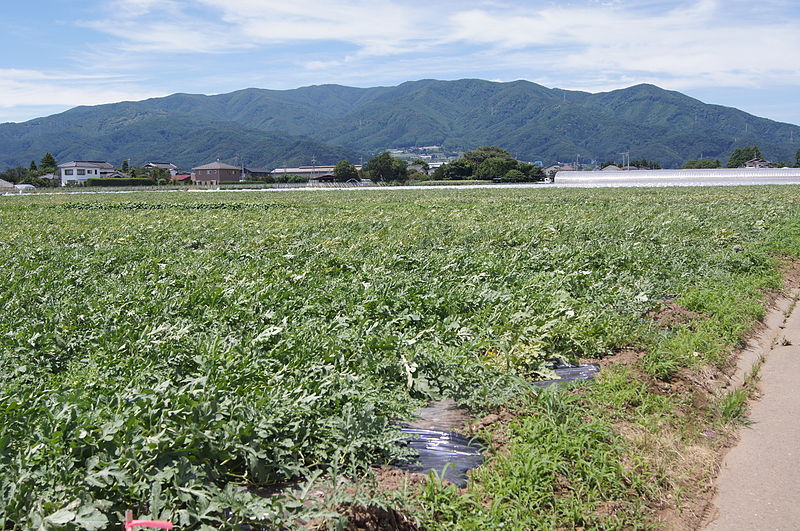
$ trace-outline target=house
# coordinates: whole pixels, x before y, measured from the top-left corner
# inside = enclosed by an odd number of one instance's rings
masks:
[[[194,182],[198,184],[215,185],[223,183],[229,183],[240,182],[242,180],[242,172],[241,168],[217,161],[212,163],[203,165],[193,168],[195,176]]]
[[[407,167],[408,172],[417,172],[422,174],[429,175],[430,170],[429,166],[420,164],[412,164]]]
[[[10,182],[0,179],[0,190],[9,191],[14,190],[14,184]]]
[[[182,173],[171,176],[170,180],[173,184],[177,184],[186,185],[192,184],[192,175],[187,173]]]
[[[247,178],[253,179],[264,178],[270,176],[270,170],[264,168],[248,167],[244,167],[244,173]]]
[[[115,171],[113,165],[103,161],[73,161],[64,163],[58,165],[58,176],[60,176],[61,186],[74,185],[85,185],[89,178],[109,177]]]
[[[115,170],[115,171],[105,174],[101,177],[106,178],[113,178],[130,179],[131,175],[126,174]]]
[[[610,165],[604,167],[601,171],[621,171],[621,168],[618,166],[614,164],[610,164]]]
[[[176,165],[166,162],[149,162],[143,166],[144,168],[148,168],[163,169],[169,171],[170,176],[174,176],[178,173],[179,169]]]
[[[745,162],[744,167],[749,168],[770,168],[774,167],[774,164],[768,161],[761,158],[755,158]]]

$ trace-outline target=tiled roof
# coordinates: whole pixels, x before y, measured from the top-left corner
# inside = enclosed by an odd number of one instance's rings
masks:
[[[241,168],[234,166],[217,161],[215,162],[192,168],[194,170],[207,170],[218,169],[216,170],[225,169],[229,169],[238,170]]]
[[[113,165],[107,162],[103,161],[72,161],[64,163],[58,165],[58,168],[69,168],[74,167],[93,168],[108,169],[112,169],[115,167]]]

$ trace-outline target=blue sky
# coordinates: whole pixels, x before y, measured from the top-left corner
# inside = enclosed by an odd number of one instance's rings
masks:
[[[478,78],[502,81],[525,79],[551,87],[599,92],[646,82],[686,93],[706,102],[734,106],[760,116],[800,124],[800,3],[795,0],[597,0],[553,1],[293,0],[16,0],[4,4],[0,27],[0,122],[25,120],[61,111],[74,106],[141,99],[179,92],[214,94],[250,87],[285,89],[328,82],[356,86],[394,85],[408,80]]]

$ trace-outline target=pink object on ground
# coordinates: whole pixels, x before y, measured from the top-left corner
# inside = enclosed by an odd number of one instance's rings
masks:
[[[171,530],[173,528],[173,524],[167,521],[153,520],[132,520],[132,511],[126,511],[125,527],[126,531],[129,531],[136,527],[141,527],[163,529]]]

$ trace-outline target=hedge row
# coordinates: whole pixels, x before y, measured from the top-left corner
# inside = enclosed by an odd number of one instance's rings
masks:
[[[87,182],[87,186],[110,187],[144,186],[150,186],[155,184],[154,180],[147,178],[89,178]]]

